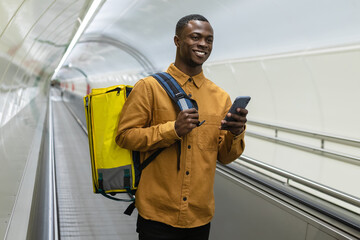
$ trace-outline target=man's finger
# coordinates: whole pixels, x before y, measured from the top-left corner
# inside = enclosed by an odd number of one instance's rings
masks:
[[[199,118],[189,118],[185,120],[189,123],[196,124],[199,122],[198,119]]]
[[[246,116],[248,114],[248,110],[247,109],[237,108],[237,111],[235,111],[239,114],[237,115]]]
[[[188,113],[197,113],[198,111],[194,108],[190,108],[192,109],[186,109],[181,112]]]
[[[189,114],[188,113],[187,118],[195,119],[198,119],[199,118],[199,114],[197,113],[193,113],[195,114]]]

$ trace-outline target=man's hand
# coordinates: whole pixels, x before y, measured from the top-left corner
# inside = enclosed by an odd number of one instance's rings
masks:
[[[227,130],[234,134],[234,135],[238,135],[242,133],[243,132],[245,127],[245,123],[247,122],[247,118],[246,117],[248,113],[248,110],[239,108],[237,108],[236,111],[237,113],[235,114],[227,113],[227,116],[232,118],[232,121],[228,121],[224,120],[221,121],[221,125],[220,129],[223,130]]]
[[[177,119],[175,123],[175,130],[179,137],[181,137],[189,133],[192,129],[196,128],[199,122],[199,116],[198,111],[194,108],[190,109],[189,109],[181,111],[178,115]]]

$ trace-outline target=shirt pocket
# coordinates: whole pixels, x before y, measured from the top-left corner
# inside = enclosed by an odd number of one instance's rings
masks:
[[[212,151],[217,151],[218,149],[218,143],[220,134],[220,130],[219,127],[221,123],[222,118],[218,116],[212,115],[207,115],[201,114],[200,117],[200,121],[205,120],[204,124],[197,128],[198,129],[197,138],[197,142],[199,149],[203,150]]]

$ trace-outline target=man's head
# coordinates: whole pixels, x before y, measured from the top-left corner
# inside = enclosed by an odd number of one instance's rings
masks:
[[[210,24],[206,18],[200,15],[196,14],[192,14],[184,17],[179,20],[176,26],[176,34],[174,38],[174,41],[177,48],[175,64],[177,67],[189,74],[188,71],[191,71],[197,73],[202,70],[202,65],[208,58],[212,50],[213,38],[213,30]]]
[[[207,22],[209,23],[209,22],[204,16],[197,14],[191,14],[183,17],[177,22],[175,31],[175,35],[180,36],[182,31],[184,28],[189,22],[190,21],[195,20]]]

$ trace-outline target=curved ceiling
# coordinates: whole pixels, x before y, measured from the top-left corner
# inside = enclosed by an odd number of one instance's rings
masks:
[[[82,36],[82,40],[95,36],[99,39],[96,43],[90,42],[77,44],[73,52],[64,64],[73,64],[90,74],[119,71],[126,69],[144,71],[143,66],[127,52],[120,48],[116,49],[104,40],[110,38],[139,52],[147,61],[152,63],[157,70],[166,68],[175,58],[175,48],[173,40],[175,26],[178,19],[187,14],[194,13],[199,13],[208,18],[214,28],[215,36],[214,47],[212,55],[207,61],[211,62],[229,59],[259,56],[296,51],[305,51],[311,49],[340,45],[360,43],[360,0],[320,0],[316,1],[308,0],[295,1],[279,0],[258,1],[250,0],[201,0],[197,1],[185,0],[158,0],[154,1],[138,0],[107,0]]]

